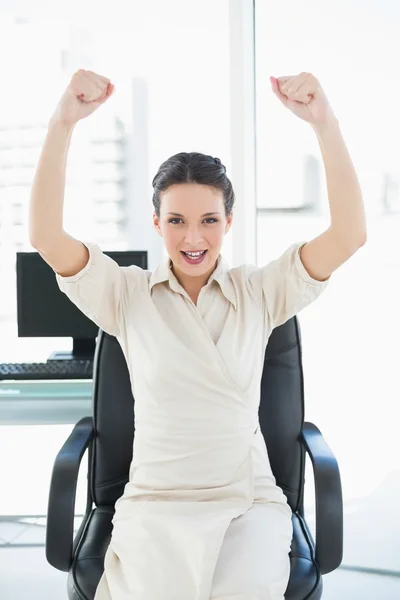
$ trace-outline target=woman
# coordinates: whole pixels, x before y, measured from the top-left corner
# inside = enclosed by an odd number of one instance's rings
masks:
[[[114,88],[109,79],[87,71],[76,72],[51,119],[32,190],[30,209],[30,242],[54,270],[60,287],[78,307],[104,330],[119,339],[129,367],[135,401],[135,443],[129,481],[114,513],[112,538],[105,557],[105,569],[96,593],[95,600],[262,600],[283,600],[289,576],[289,553],[292,534],[290,508],[271,471],[264,439],[258,425],[258,408],[264,352],[270,332],[313,301],[326,286],[330,275],[365,243],[366,231],[361,191],[337,121],[316,78],[306,72],[294,77],[270,78],[273,91],[287,108],[314,127],[325,163],[331,216],[330,228],[306,244],[294,244],[277,260],[261,268],[245,265],[230,270],[219,253],[224,237],[232,225],[233,189],[220,160],[197,153],[177,154],[162,164],[153,181],[154,227],[164,240],[169,258],[151,273],[134,266],[123,269],[102,253],[98,246],[73,239],[63,229],[63,202],[67,153],[75,123],[91,114],[112,95]]]

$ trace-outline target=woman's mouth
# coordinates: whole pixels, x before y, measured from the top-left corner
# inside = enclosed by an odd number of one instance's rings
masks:
[[[184,259],[188,264],[193,265],[197,265],[203,262],[204,259],[207,252],[207,250],[203,250],[201,251],[191,252],[187,252],[181,251],[181,253]]]

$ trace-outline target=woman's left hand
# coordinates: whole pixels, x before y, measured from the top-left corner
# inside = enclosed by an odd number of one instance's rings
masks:
[[[288,76],[276,78],[270,77],[272,89],[275,94],[285,107],[292,111],[296,116],[309,123],[315,128],[324,127],[332,123],[337,123],[337,120],[326,96],[319,82],[311,73],[303,72],[296,76]]]

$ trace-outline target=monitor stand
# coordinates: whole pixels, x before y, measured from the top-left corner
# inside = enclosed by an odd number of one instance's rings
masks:
[[[55,360],[65,360],[80,359],[93,360],[95,351],[96,342],[96,338],[83,339],[77,338],[73,338],[73,347],[72,351],[62,351],[54,352],[49,356],[48,361]]]

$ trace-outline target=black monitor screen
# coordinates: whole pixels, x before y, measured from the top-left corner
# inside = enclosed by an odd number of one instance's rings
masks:
[[[98,327],[78,309],[58,287],[55,274],[51,267],[35,252],[17,252],[17,301],[18,337],[68,337],[84,339],[95,339],[98,333]],[[147,251],[112,251],[103,253],[109,256],[121,266],[128,266],[135,265],[147,270]]]

